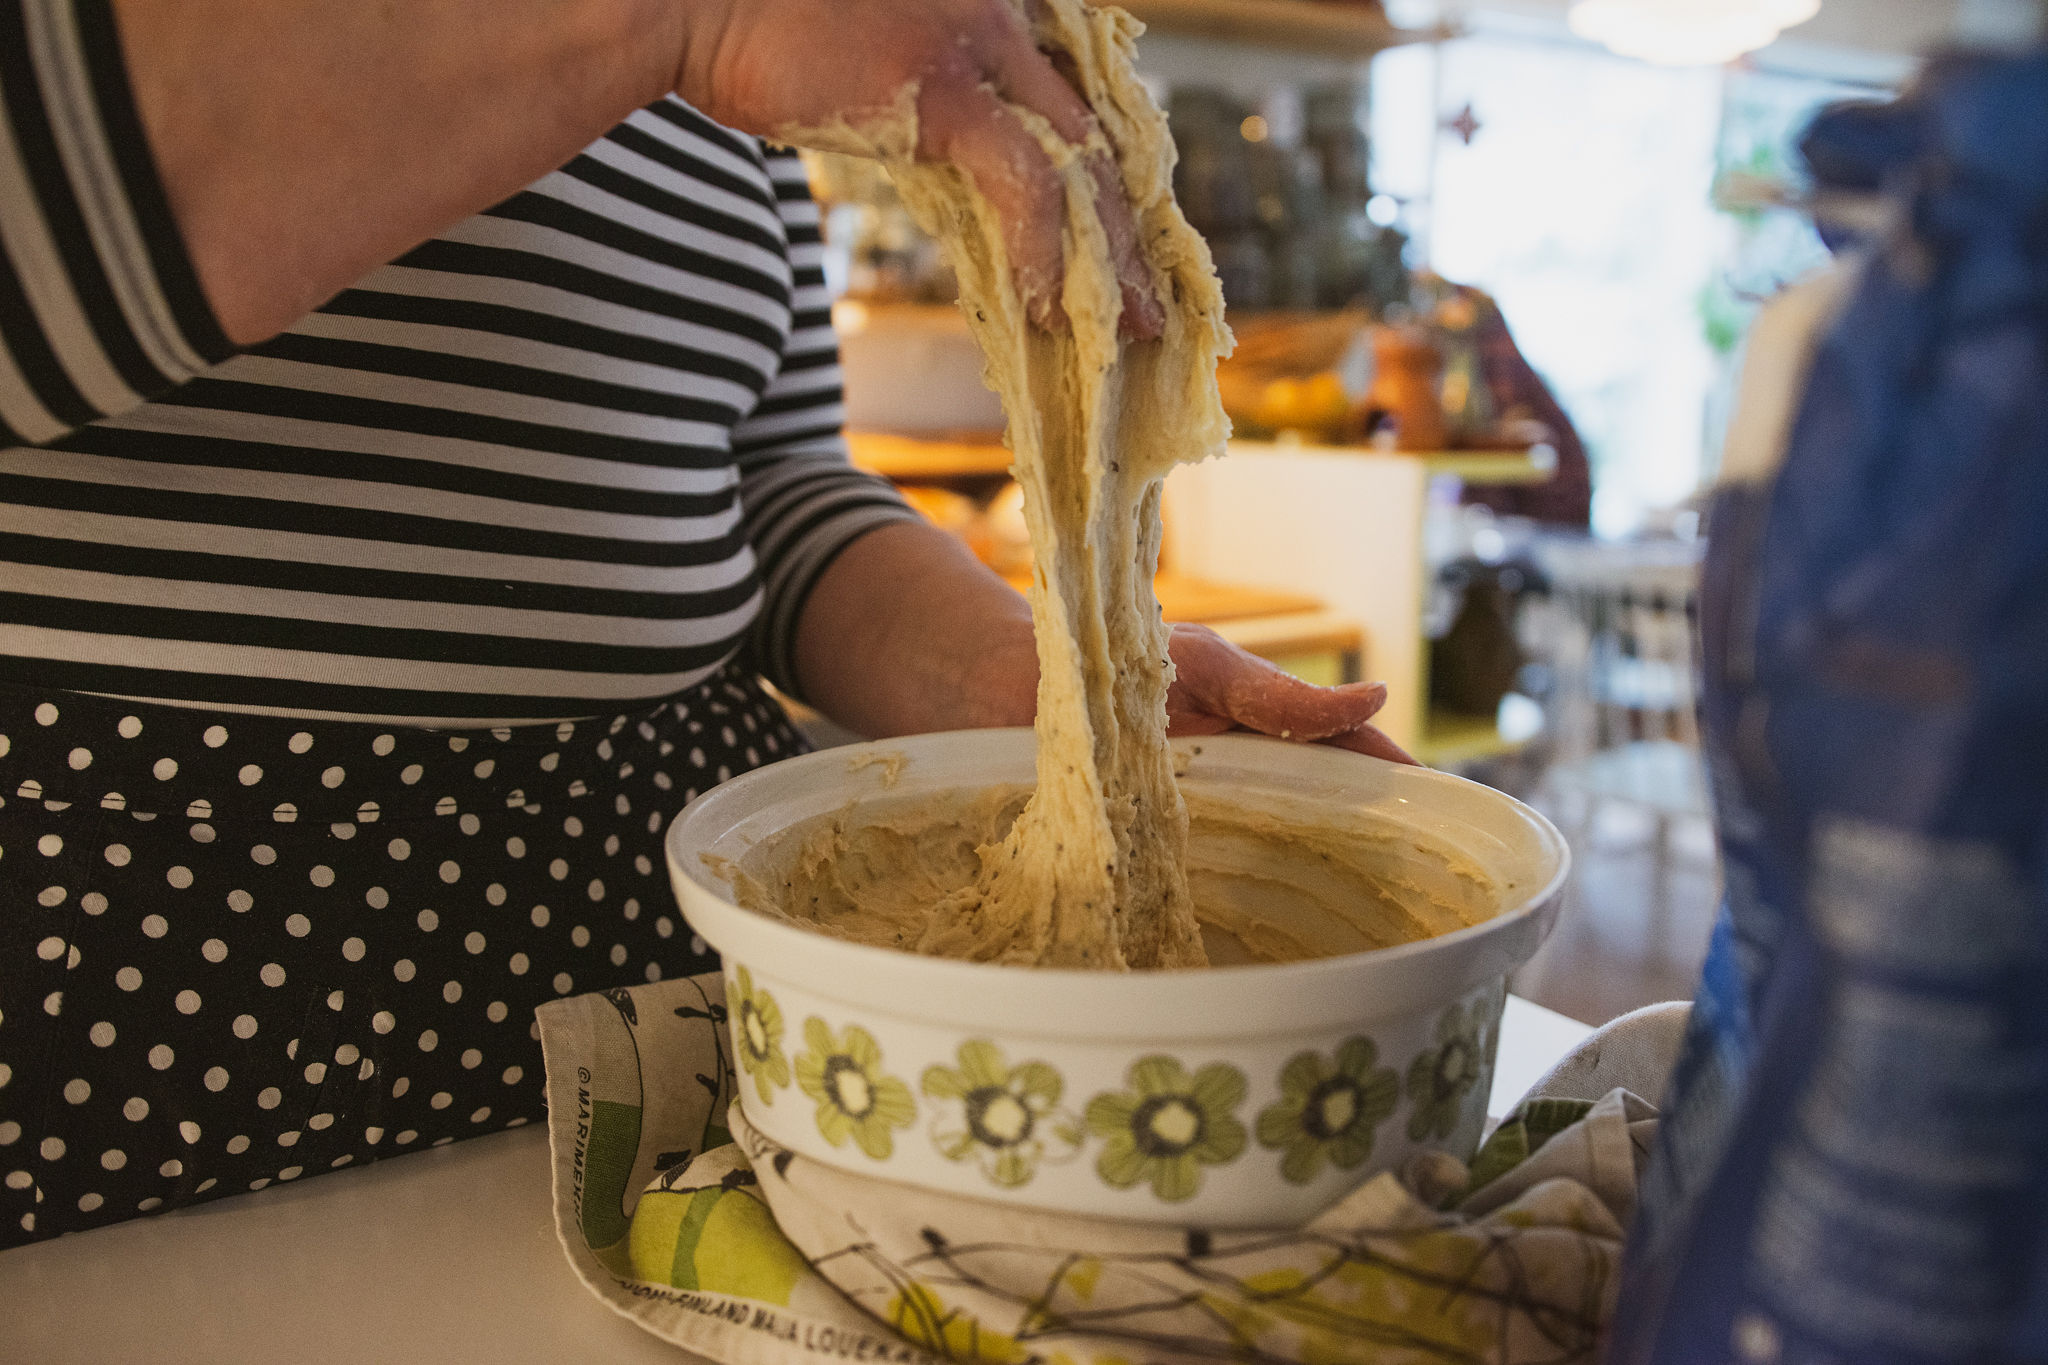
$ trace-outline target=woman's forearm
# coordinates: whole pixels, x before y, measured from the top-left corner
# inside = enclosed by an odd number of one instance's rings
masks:
[[[292,0],[114,0],[135,100],[184,240],[223,331],[241,345],[271,336],[375,267],[558,167],[634,109],[663,95],[674,83],[684,6],[674,0],[408,0],[403,4]]]
[[[872,738],[962,728],[1029,724],[1035,712],[1037,668],[1029,608],[1024,599],[949,535],[924,522],[901,522],[872,531],[849,545],[829,566],[804,602],[796,642],[796,670],[808,701],[843,725]]]

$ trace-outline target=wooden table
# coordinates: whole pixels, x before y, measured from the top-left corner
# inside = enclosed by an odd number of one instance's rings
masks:
[[[364,1362],[431,1362],[435,1365],[702,1365],[617,1316],[581,1287],[560,1248],[552,1225],[546,1133],[530,1127],[0,1254],[0,1361],[42,1365],[360,1365]],[[1510,996],[1489,1109],[1497,1116],[1590,1031],[1585,1025]]]

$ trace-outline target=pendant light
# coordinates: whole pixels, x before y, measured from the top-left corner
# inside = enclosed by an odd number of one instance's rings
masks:
[[[1680,66],[1719,65],[1771,44],[1783,30],[1808,21],[1819,10],[1821,0],[1577,0],[1569,14],[1569,25],[1578,35],[1601,43],[1617,54],[1658,64]]]

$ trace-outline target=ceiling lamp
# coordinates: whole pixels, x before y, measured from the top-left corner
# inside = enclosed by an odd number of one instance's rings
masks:
[[[1580,36],[1602,43],[1617,54],[1663,65],[1717,65],[1773,43],[1783,30],[1805,22],[1818,12],[1821,0],[1577,0],[1569,14],[1570,27]]]

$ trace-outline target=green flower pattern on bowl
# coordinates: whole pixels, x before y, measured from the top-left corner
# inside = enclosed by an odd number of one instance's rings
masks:
[[[1372,1154],[1377,1127],[1391,1117],[1400,1103],[1401,1083],[1394,1069],[1378,1066],[1378,1047],[1369,1037],[1353,1037],[1340,1044],[1333,1059],[1309,1050],[1297,1054],[1283,1067],[1279,1080],[1283,1098],[1259,1112],[1255,1132],[1264,1147],[1284,1150],[1280,1169],[1288,1182],[1304,1186],[1317,1176],[1326,1160],[1340,1170],[1354,1170]]]
[[[958,1162],[974,1157],[985,1176],[999,1187],[1016,1188],[1030,1182],[1040,1163],[1069,1160],[1080,1148],[1085,1133],[1076,1117],[1058,1106],[1065,1085],[1057,1070],[1042,1061],[1026,1061],[1011,1069],[997,1045],[985,1040],[969,1040],[957,1047],[957,1069],[933,1064],[924,1071],[920,1084],[924,1095],[943,1104],[930,1125],[934,1146],[948,1160]]]
[[[1485,1010],[1482,1002],[1474,1001],[1469,1011],[1465,1005],[1453,1005],[1439,1018],[1436,1028],[1437,1045],[1418,1054],[1408,1066],[1405,1091],[1413,1108],[1407,1126],[1408,1137],[1417,1142],[1448,1138],[1458,1124],[1465,1098],[1478,1082],[1484,1063],[1482,1036]]]
[[[857,1025],[849,1025],[837,1038],[823,1021],[813,1015],[804,1024],[805,1051],[795,1059],[795,1078],[802,1091],[817,1103],[816,1120],[821,1136],[834,1147],[842,1146],[849,1136],[870,1159],[887,1160],[894,1151],[893,1129],[908,1127],[916,1117],[916,1103],[906,1083],[882,1071],[882,1051],[870,1032]]]
[[[1134,1062],[1127,1073],[1128,1091],[1099,1093],[1087,1105],[1085,1118],[1089,1131],[1106,1140],[1095,1166],[1100,1178],[1114,1188],[1128,1188],[1147,1180],[1158,1198],[1167,1202],[1184,1202],[1200,1190],[1202,1165],[1221,1165],[1236,1159],[1247,1146],[1246,1128],[1233,1114],[1248,1093],[1245,1077],[1237,1068],[1220,1062],[1205,1065],[1191,1076],[1178,1060],[1155,1054]]]
[[[774,1088],[788,1088],[792,1075],[782,1044],[785,1027],[781,1012],[768,990],[755,988],[750,972],[744,965],[737,967],[737,979],[727,978],[726,987],[728,1009],[737,1057],[742,1069],[752,1078],[763,1105],[773,1104]]]

